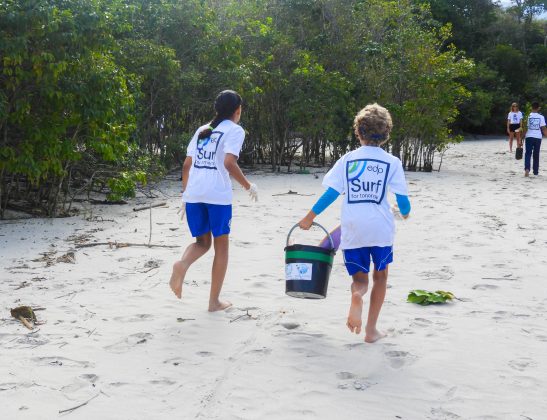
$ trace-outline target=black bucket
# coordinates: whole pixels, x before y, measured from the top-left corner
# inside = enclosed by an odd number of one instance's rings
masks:
[[[334,244],[329,232],[323,227],[316,223],[312,224],[324,230],[329,238],[331,245],[331,249],[327,249],[317,246],[295,244],[289,246],[289,239],[291,234],[298,225],[293,226],[287,237],[287,243],[285,249],[286,285],[286,294],[292,297],[308,299],[322,299],[326,297],[327,293],[329,279],[335,253]]]

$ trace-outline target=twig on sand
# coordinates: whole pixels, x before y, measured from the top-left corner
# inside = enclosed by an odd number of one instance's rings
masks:
[[[133,208],[133,211],[136,212],[146,210],[152,208],[166,206],[167,203],[166,202],[163,202],[152,205],[151,203],[149,206],[147,206]]]
[[[177,322],[183,322],[188,321],[195,320],[195,318],[184,318],[178,317],[177,320]]]
[[[74,295],[79,292],[77,291],[73,291],[71,292],[54,298],[56,299],[60,299],[60,298],[69,296]]]
[[[272,194],[272,196],[276,196],[291,195],[308,196],[312,196],[316,194],[302,194],[295,191],[289,190],[288,192],[284,193]]]
[[[152,204],[150,204],[149,224],[149,237],[148,246],[150,246],[152,237]]]
[[[59,410],[59,414],[65,413],[67,412],[71,412],[86,405],[91,401],[99,396],[101,394],[100,392],[88,400],[81,404],[77,406],[67,409],[63,410]]]
[[[249,310],[246,310],[246,313],[236,317],[236,318],[231,319],[229,322],[231,323],[236,321],[242,318],[247,317],[247,319],[254,319],[254,316],[249,313]]]
[[[135,243],[119,242],[115,241],[113,242],[99,242],[83,244],[77,244],[75,248],[85,248],[97,246],[108,246],[111,248],[138,247],[159,248],[179,248],[179,245],[169,245],[153,244]]]

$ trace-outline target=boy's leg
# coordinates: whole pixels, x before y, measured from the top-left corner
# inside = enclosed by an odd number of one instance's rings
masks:
[[[384,302],[387,286],[388,268],[387,266],[382,271],[374,270],[373,275],[373,284],[370,299],[370,303],[367,323],[365,327],[365,341],[371,343],[385,337],[385,335],[377,330],[376,326],[380,311]]]
[[[539,157],[540,153],[541,139],[535,139],[534,141],[533,156],[533,171],[534,175],[538,175],[539,169]]]
[[[219,296],[222,288],[227,269],[229,252],[229,235],[225,234],[214,238],[214,246],[215,254],[212,269],[212,278],[210,294],[209,307],[210,312],[223,310],[233,305],[229,302],[224,302],[219,300]]]
[[[524,160],[525,168],[525,176],[528,176],[531,166],[532,146],[532,142],[531,138],[525,138],[525,156]]]
[[[347,325],[351,332],[356,334],[360,334],[362,326],[362,321],[363,295],[368,291],[368,273],[360,271],[352,275],[353,281],[351,288],[351,303],[347,321]]]
[[[196,237],[196,242],[187,247],[181,259],[174,263],[170,283],[170,287],[180,300],[182,292],[182,288],[186,272],[191,265],[208,251],[211,246],[211,233],[208,232],[200,236]]]

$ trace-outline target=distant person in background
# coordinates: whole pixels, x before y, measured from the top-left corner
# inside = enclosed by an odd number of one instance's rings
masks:
[[[507,117],[507,133],[509,136],[509,144],[510,152],[512,152],[513,139],[516,134],[517,143],[517,147],[522,147],[520,128],[521,130],[521,122],[523,118],[523,115],[519,108],[517,103],[512,103],[510,111]]]
[[[540,106],[538,102],[532,102],[532,111],[528,117],[527,124],[527,130],[525,138],[525,176],[528,178],[531,166],[531,158],[533,155],[533,174],[538,176],[539,168],[539,162],[540,148],[543,135],[547,136],[547,130],[545,118],[543,115],[539,114]]]

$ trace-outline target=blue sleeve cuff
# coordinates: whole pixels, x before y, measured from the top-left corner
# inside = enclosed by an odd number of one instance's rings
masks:
[[[397,205],[398,205],[401,215],[405,216],[409,214],[411,209],[410,201],[409,200],[408,196],[404,195],[395,194],[396,196]]]
[[[335,201],[339,197],[340,193],[334,189],[329,187],[312,208],[312,210],[317,216],[321,213]]]

